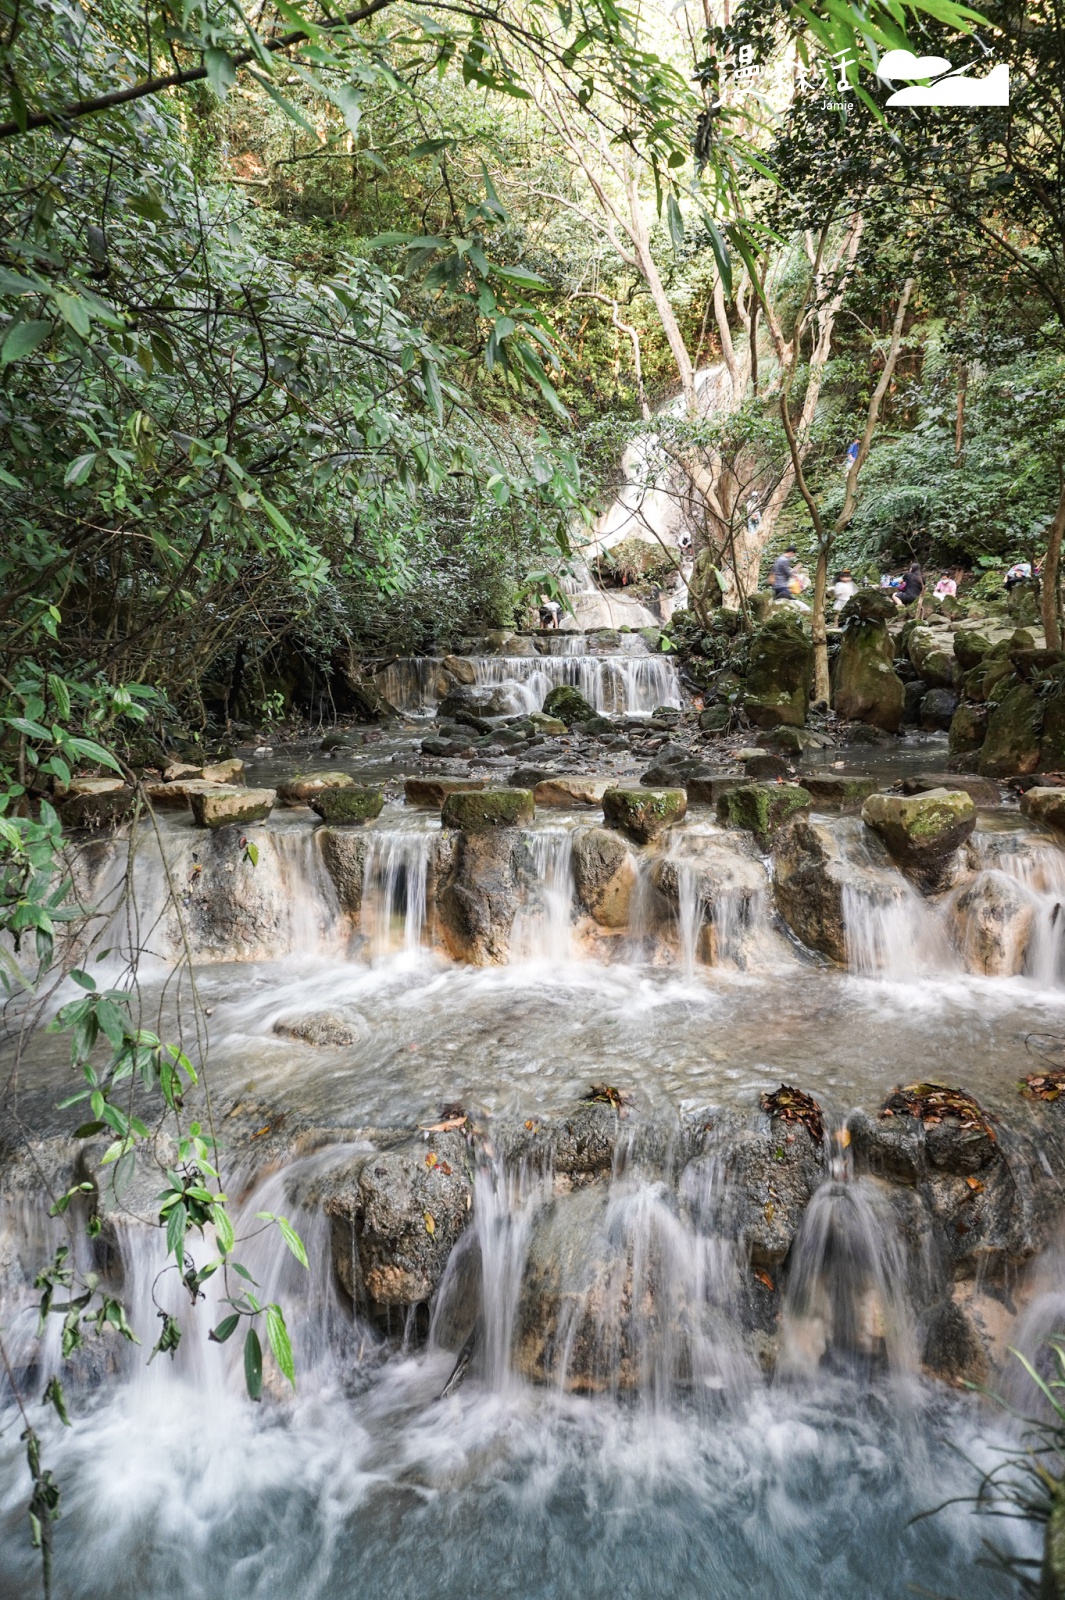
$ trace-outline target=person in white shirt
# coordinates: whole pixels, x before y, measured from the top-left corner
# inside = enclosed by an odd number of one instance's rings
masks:
[[[853,580],[850,569],[845,569],[837,574],[832,587],[833,603],[833,609],[838,615],[846,603],[857,591],[857,586]]]
[[[943,573],[934,588],[934,596],[938,599],[946,597],[956,597],[957,591],[957,583],[949,574]]]

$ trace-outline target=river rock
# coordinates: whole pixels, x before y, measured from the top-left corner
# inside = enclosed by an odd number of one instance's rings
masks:
[[[187,779],[182,778],[166,782],[151,782],[143,785],[144,795],[155,809],[176,809],[187,810],[190,805],[193,795],[206,793],[217,792],[218,786],[209,783],[202,779]]]
[[[380,789],[351,784],[338,787],[326,787],[309,798],[310,807],[321,820],[330,825],[361,824],[376,818],[383,808],[384,798]]]
[[[340,1172],[323,1206],[331,1221],[333,1258],[336,1275],[357,1307],[363,1305],[375,1316],[429,1300],[442,1279],[449,1254],[470,1220],[473,1188],[467,1170],[468,1154],[462,1133],[434,1133],[370,1155],[347,1172]]]
[[[968,672],[975,668],[991,651],[991,642],[986,636],[973,629],[957,630],[953,637],[953,650],[962,672]]]
[[[453,793],[479,791],[485,789],[487,780],[479,779],[456,779],[441,777],[410,777],[405,780],[404,793],[407,804],[440,809],[449,795]]]
[[[761,750],[758,754],[747,757],[743,762],[745,774],[751,781],[762,782],[787,778],[789,770],[788,764],[783,757]]]
[[[341,1047],[353,1045],[358,1041],[359,1031],[352,1021],[339,1012],[326,1010],[277,1020],[273,1026],[273,1032],[280,1037],[292,1039],[315,1046],[332,1047]]]
[[[890,865],[886,850],[878,842],[871,853],[880,859],[859,866],[848,858],[832,825],[799,815],[781,832],[775,841],[773,871],[774,896],[778,910],[801,943],[846,967],[847,951],[845,904],[849,890],[863,900],[889,905],[900,901],[904,887]]]
[[[234,786],[238,786],[244,784],[244,762],[238,758],[233,758],[204,766],[202,770],[202,777],[206,782]]]
[[[648,844],[686,813],[687,795],[683,789],[670,788],[662,790],[610,788],[603,795],[603,812],[606,825],[622,831],[639,844]]]
[[[281,780],[277,788],[278,797],[283,805],[290,807],[307,805],[312,797],[329,788],[340,788],[352,785],[354,780],[347,772],[335,770],[303,774]]]
[[[236,789],[218,785],[190,797],[195,824],[200,828],[217,829],[233,824],[245,826],[268,818],[276,799],[276,792],[271,789]]]
[[[511,788],[476,791],[455,791],[445,797],[442,812],[442,822],[445,827],[459,829],[467,833],[480,832],[487,830],[517,828],[532,821],[535,811],[533,796],[528,790]]]
[[[578,898],[583,907],[599,925],[612,930],[628,926],[632,894],[637,880],[637,868],[631,852],[619,835],[605,828],[575,830],[572,843],[573,874]]]
[[[983,776],[1005,777],[1037,771],[1039,765],[1043,705],[1032,684],[1015,681],[1011,687],[1005,689],[1006,679],[1001,687],[1005,690],[997,705],[992,706],[986,736],[979,759],[979,771]]]
[[[984,871],[955,897],[949,909],[954,940],[970,972],[991,977],[1013,976],[1021,973],[1035,918],[1035,908],[1031,897],[1017,880],[997,871]]]
[[[701,955],[710,964],[715,964],[726,954],[721,945],[722,935],[734,934],[750,917],[751,908],[763,900],[769,887],[765,870],[759,859],[719,839],[694,836],[684,839],[681,847],[657,858],[651,868],[649,881],[668,906],[673,919],[677,918],[687,895],[692,896],[701,913],[704,925],[700,933]]]
[[[460,832],[450,861],[442,875],[436,900],[439,924],[445,947],[454,959],[479,966],[506,963],[509,957],[509,944],[515,916],[525,894],[535,883],[529,851],[516,827],[492,825],[485,828]],[[451,796],[446,804],[463,797]]]
[[[203,779],[203,765],[182,761],[173,761],[163,771],[163,782],[170,783],[184,780]]]
[[[521,715],[526,710],[526,699],[518,686],[505,684],[490,686],[458,685],[451,688],[438,707],[438,715],[446,717],[468,712],[483,718],[489,718]]]
[[[1065,832],[1065,789],[1056,787],[1044,787],[1036,786],[1026,790],[1020,801],[1021,812],[1032,820]]]
[[[861,590],[849,599],[841,612],[842,638],[833,676],[833,702],[837,715],[845,720],[864,722],[892,733],[897,733],[902,717],[905,695],[903,683],[894,670],[894,645],[887,626],[888,617],[895,614],[892,602],[878,590]]]
[[[618,1138],[624,1126],[618,1108],[602,1100],[584,1100],[556,1116],[530,1118],[501,1128],[501,1151],[510,1167],[521,1164],[532,1170],[538,1170],[569,1178],[608,1177],[612,1172]]]
[[[952,754],[965,754],[980,749],[986,737],[989,715],[987,707],[962,700],[957,706],[949,727],[949,749]]]
[[[559,685],[550,691],[543,704],[543,712],[552,718],[559,719],[568,727],[575,723],[581,723],[594,719],[597,715],[595,709],[576,688],[568,685]]]
[[[368,840],[366,835],[345,829],[334,830],[324,826],[316,831],[315,842],[321,851],[323,862],[336,891],[342,909],[350,915],[357,916],[361,907]]]
[[[948,652],[939,633],[931,629],[918,626],[910,632],[907,643],[907,654],[918,676],[931,687],[953,688],[956,669],[954,650]]]
[[[786,1125],[775,1118],[767,1128],[737,1130],[711,1148],[709,1153],[689,1163],[682,1176],[681,1193],[691,1197],[707,1191],[717,1179],[719,1203],[714,1230],[737,1241],[755,1264],[776,1269],[788,1254],[812,1194],[826,1176],[824,1152],[803,1127]]]
[[[693,775],[685,780],[684,786],[690,802],[695,803],[708,804],[717,807],[723,795],[734,789],[744,785],[748,781],[744,775],[716,772],[708,775]]]
[[[820,811],[859,811],[866,798],[878,790],[878,780],[862,774],[834,771],[818,773],[803,773],[802,785],[810,795],[813,808]]]
[[[780,725],[801,726],[805,723],[813,677],[813,643],[800,615],[789,608],[780,608],[752,635],[744,705],[747,716],[757,727],[770,728]]]
[[[904,795],[920,794],[938,788],[966,792],[977,806],[996,806],[1001,803],[1001,792],[997,783],[992,780],[975,774],[928,771],[909,775],[901,781],[900,787]]]
[[[441,665],[453,683],[465,686],[473,686],[476,682],[476,669],[472,661],[449,653],[442,658]]]
[[[714,704],[700,712],[698,719],[698,724],[701,730],[713,733],[723,732],[728,727],[731,716],[730,707],[726,704]]]
[[[970,836],[975,825],[976,809],[970,796],[960,791],[939,789],[912,796],[878,794],[869,797],[863,806],[861,819],[881,836],[893,857],[923,887],[930,890],[939,886],[955,852]]]
[[[136,808],[136,792],[119,779],[94,781],[108,787],[75,790],[73,785],[65,798],[57,801],[57,813],[64,827],[72,829],[98,830],[117,827],[132,816]],[[93,780],[81,780],[82,785]]]
[[[943,687],[934,687],[925,694],[920,702],[919,717],[921,727],[927,731],[946,731],[950,729],[955,712],[958,706],[958,698],[950,689]]]
[[[534,789],[534,798],[536,806],[600,806],[607,789],[611,787],[612,780],[589,777],[574,777],[566,775],[549,777],[539,782]]]
[[[754,834],[763,848],[767,848],[775,835],[795,814],[811,807],[811,795],[806,789],[794,784],[772,783],[747,783],[727,791],[719,801],[718,818],[728,826],[744,829]]]

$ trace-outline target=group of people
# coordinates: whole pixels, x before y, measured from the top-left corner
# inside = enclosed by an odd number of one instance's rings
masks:
[[[776,599],[795,601],[810,581],[798,566],[796,546],[790,545],[774,562],[771,573],[770,584]],[[892,598],[899,607],[908,607],[919,601],[924,591],[925,584],[919,563],[914,562],[900,579],[881,578],[881,586],[891,589]],[[858,586],[850,569],[845,568],[835,573],[831,589],[833,611],[838,615],[851,597],[857,592]],[[956,593],[956,582],[945,575],[935,589],[937,598],[944,593]],[[949,589],[942,587],[944,581],[951,585]]]

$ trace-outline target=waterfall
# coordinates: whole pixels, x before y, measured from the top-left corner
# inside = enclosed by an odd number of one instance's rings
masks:
[[[408,955],[420,950],[426,933],[428,871],[435,833],[423,830],[373,830],[368,832],[363,877],[361,909],[361,931],[368,941],[370,958],[378,959],[398,948]]]
[[[572,830],[563,827],[531,829],[522,836],[532,858],[534,881],[525,904],[516,917],[511,942],[511,960],[538,960],[565,962],[572,958],[573,888],[572,859]]]
[[[580,654],[561,656],[517,657],[475,657],[476,683],[484,688],[516,683],[524,692],[528,710],[540,709],[550,690],[561,685],[576,687],[599,714],[647,715],[660,706],[679,707],[682,703],[676,663],[664,656],[601,656]]]
[[[882,886],[858,887],[848,883],[842,889],[842,908],[848,970],[859,976],[914,982],[953,967],[947,936],[938,915],[901,876],[888,893]]]

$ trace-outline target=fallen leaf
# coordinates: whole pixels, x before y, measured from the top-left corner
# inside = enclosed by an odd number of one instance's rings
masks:
[[[466,1115],[460,1116],[429,1125],[419,1125],[419,1131],[428,1132],[442,1132],[453,1131],[464,1126],[467,1120]]]
[[[427,1233],[431,1236],[435,1235],[436,1226],[434,1217],[427,1210],[424,1214],[424,1222]]]
[[[426,1155],[425,1162],[427,1168],[432,1169],[438,1164],[438,1158],[435,1152],[430,1152]]]
[[[970,1176],[966,1180],[969,1188],[975,1194],[983,1192],[985,1187],[982,1181],[975,1177]]]
[[[768,1291],[773,1292],[775,1287],[772,1279],[768,1273],[762,1269],[754,1269],[754,1275],[756,1280],[764,1286]]]
[[[439,1164],[439,1169],[441,1173],[448,1176],[452,1174],[452,1167],[445,1161],[441,1161]]]
[[[264,1125],[253,1134],[251,1138],[258,1138],[268,1134],[271,1130],[270,1125]]]

